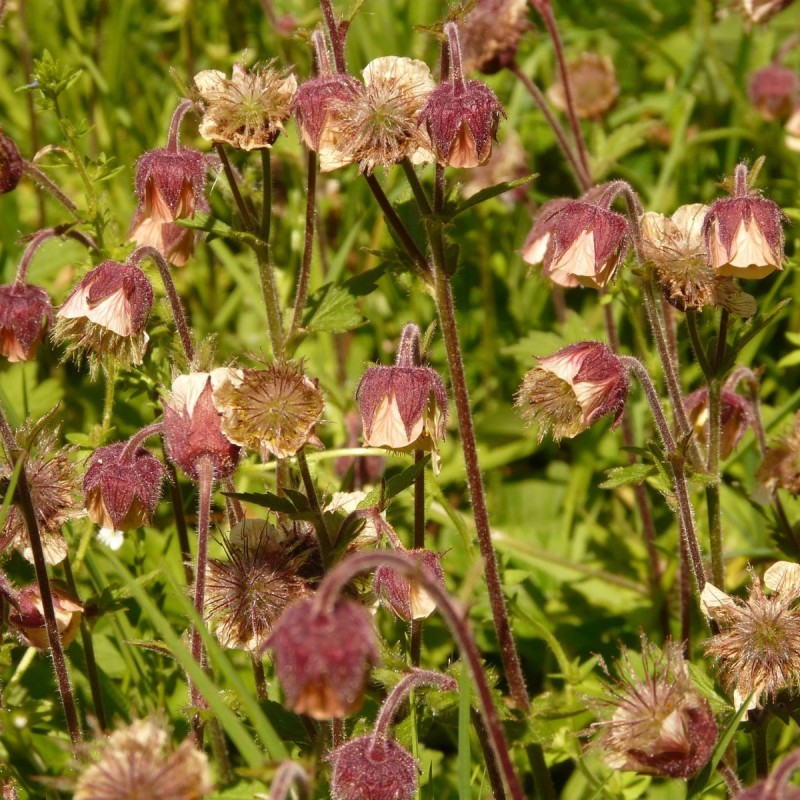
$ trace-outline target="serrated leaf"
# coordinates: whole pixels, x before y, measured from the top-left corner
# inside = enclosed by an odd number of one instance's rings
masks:
[[[644,480],[652,475],[656,474],[656,468],[651,464],[633,464],[622,467],[618,467],[612,468],[606,471],[607,479],[598,486],[603,489],[611,489],[629,485],[638,485],[644,482]]]
[[[354,329],[362,324],[363,319],[355,298],[346,288],[328,283],[318,290],[309,298],[308,308],[304,321],[304,327],[313,332],[320,332],[341,333]]]
[[[538,173],[532,173],[525,177],[500,183],[482,190],[468,198],[463,204],[446,214],[446,219],[452,219],[468,209],[476,206],[492,198],[524,185],[534,180],[538,175]]]

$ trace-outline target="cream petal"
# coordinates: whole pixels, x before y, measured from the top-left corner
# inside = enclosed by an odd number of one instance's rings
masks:
[[[130,303],[122,287],[100,302],[93,306],[87,305],[86,318],[95,323],[121,336],[130,337],[133,333]]]
[[[700,597],[701,608],[704,614],[708,617],[713,617],[715,610],[723,606],[735,604],[731,597],[709,582],[707,582],[704,587]]]
[[[106,527],[100,529],[97,535],[98,540],[113,551],[119,550],[124,542],[124,532],[120,530],[115,530],[112,528],[104,528]]]
[[[365,445],[373,447],[384,447],[392,449],[402,449],[409,446],[419,438],[423,431],[424,421],[423,417],[414,422],[411,430],[407,432],[398,407],[395,395],[392,393],[382,399],[374,413],[369,435],[364,441]]]
[[[594,237],[591,231],[585,230],[578,237],[559,257],[553,260],[550,266],[550,273],[562,272],[575,276],[595,278],[597,270],[595,252]]]
[[[523,246],[520,252],[522,259],[527,263],[533,265],[539,264],[543,261],[552,234],[548,231],[542,235]]]
[[[731,247],[730,265],[738,268],[773,266],[780,269],[780,263],[773,252],[753,216],[745,225],[744,219],[739,225]]]
[[[194,82],[195,86],[199,92],[204,98],[208,95],[220,90],[224,85],[226,78],[226,74],[218,70],[204,70],[194,76]]]
[[[764,574],[763,582],[772,591],[800,596],[800,565],[794,563],[783,561],[779,561],[768,568]]]

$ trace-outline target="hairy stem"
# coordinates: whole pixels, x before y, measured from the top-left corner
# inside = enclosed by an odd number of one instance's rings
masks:
[[[312,263],[316,209],[317,154],[312,150],[308,150],[307,157],[307,176],[306,199],[305,230],[303,255],[297,282],[292,319],[288,338],[290,339],[296,334],[300,327],[307,297]]]
[[[414,485],[414,529],[413,548],[417,550],[425,548],[425,468],[420,468],[415,478]],[[420,663],[422,639],[423,620],[419,619],[411,619],[410,658],[412,666],[417,667]],[[419,465],[425,456],[424,451],[415,451],[415,464]]]
[[[180,143],[180,126],[185,115],[189,111],[195,106],[192,100],[183,100],[177,107],[173,113],[171,120],[168,134],[167,149],[173,153],[177,153]]]
[[[303,447],[295,454],[309,504],[315,515],[314,523],[323,563],[326,568],[330,565],[332,556],[332,548],[333,544],[330,533],[327,527],[309,468],[307,459]]]
[[[276,771],[270,789],[269,800],[289,800],[292,785],[296,785],[297,793],[297,800],[310,800],[311,794],[311,783],[308,775],[298,763],[293,761],[283,761]]]

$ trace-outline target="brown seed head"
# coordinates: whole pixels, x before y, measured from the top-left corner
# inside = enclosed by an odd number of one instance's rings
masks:
[[[416,794],[418,782],[419,767],[412,755],[395,741],[381,737],[375,740],[370,734],[352,739],[330,752],[326,758],[332,765],[331,784],[332,800],[412,800]]]
[[[521,37],[532,27],[526,16],[528,4],[525,0],[478,0],[458,27],[462,49],[463,69],[465,73],[476,70],[488,74],[493,74],[511,65],[514,61]]]
[[[286,705],[296,713],[303,713],[320,720],[343,717],[357,710],[362,702],[368,669],[379,662],[379,653],[372,621],[368,612],[355,601],[340,598],[331,610],[318,610],[314,597],[297,601],[286,610],[275,626],[267,644],[273,651],[276,671],[284,691]]]
[[[609,718],[591,726],[600,732],[597,743],[606,761],[612,768],[671,778],[691,778],[706,764],[716,744],[717,729],[710,707],[694,688],[679,644],[668,641],[662,652],[643,640],[642,678],[635,671],[626,651],[619,663],[620,678],[607,686],[610,696],[604,703],[614,711]]]
[[[793,70],[775,63],[751,73],[748,89],[749,98],[761,116],[768,121],[785,120],[790,116],[794,107],[800,96],[800,75]]]
[[[14,283],[0,286],[0,354],[12,362],[25,361],[34,357],[47,322],[52,322],[53,314],[50,298],[44,289],[28,284]]]
[[[613,64],[610,58],[591,52],[580,54],[578,59],[568,62],[567,67],[576,113],[580,119],[598,119],[608,112],[614,105],[619,94],[619,89]],[[565,112],[567,107],[563,84],[559,81],[548,90],[548,96],[559,109]]]
[[[407,621],[426,618],[436,609],[436,603],[424,588],[416,582],[401,575],[395,570],[385,566],[381,566],[376,569],[373,584],[373,591],[380,598],[381,602],[401,619]],[[441,566],[441,555],[426,549],[410,550],[406,553],[426,568],[443,589],[444,587],[444,573]]]

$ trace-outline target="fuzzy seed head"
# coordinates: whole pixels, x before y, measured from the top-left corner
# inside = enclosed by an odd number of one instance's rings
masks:
[[[331,789],[333,800],[413,800],[417,791],[419,767],[412,755],[394,740],[379,738],[374,740],[370,734],[352,739],[330,752],[326,759],[332,764]]]
[[[569,346],[546,358],[539,358],[539,365],[527,373],[517,394],[516,403],[525,421],[539,425],[539,441],[543,439],[549,429],[557,442],[564,437],[570,438],[584,431],[602,416],[614,414],[614,425],[618,424],[623,411],[629,388],[628,372],[610,348],[599,342],[583,342]]]
[[[82,773],[77,784],[74,800],[131,800],[136,797],[151,800],[199,800],[212,792],[213,787],[206,757],[188,738],[176,748],[172,747],[163,722],[159,720],[140,720],[112,733],[106,738],[96,743],[95,762]]]
[[[34,357],[43,333],[45,325],[54,318],[50,298],[44,289],[29,284],[15,283],[0,286],[0,354],[12,362],[26,361]]]
[[[263,67],[249,70],[242,64],[234,64],[231,80],[218,70],[206,70],[197,74],[194,79],[196,89],[202,99],[204,107],[203,119],[199,128],[200,135],[212,142],[225,142],[235,148],[247,151],[270,148],[284,128],[284,123],[290,114],[293,96],[297,88],[296,78],[292,74],[274,69],[271,62]]]
[[[779,64],[773,63],[751,74],[748,89],[749,98],[760,115],[767,121],[782,121],[787,119],[791,114],[800,96],[800,75],[796,72]]]
[[[365,681],[369,668],[380,660],[374,628],[369,613],[355,601],[341,598],[330,610],[318,610],[314,597],[297,601],[286,610],[275,626],[267,644],[273,651],[276,672],[283,688],[286,705],[296,713],[303,713],[320,720],[344,717],[360,708],[363,698]]]
[[[9,192],[16,188],[24,172],[24,161],[14,141],[3,133],[0,128],[0,194]]]
[[[459,36],[462,49],[462,62],[464,72],[478,71],[488,74],[493,74],[511,65],[514,61],[520,40],[524,33],[531,28],[526,16],[528,6],[526,0],[478,0],[459,26]]]
[[[315,442],[314,429],[324,411],[324,402],[316,382],[305,376],[300,365],[291,364],[274,364],[264,369],[245,369],[229,370],[224,380],[214,389],[214,403],[222,414],[222,430],[231,442],[260,453],[265,460],[271,454],[278,458],[292,457],[305,445]]]
[[[572,95],[578,117],[582,119],[598,119],[605,115],[615,104],[619,94],[619,88],[613,63],[609,57],[586,51],[577,59],[567,63],[567,69],[572,89]],[[567,110],[566,98],[563,85],[560,80],[548,90],[548,96],[555,106],[563,111]]]
[[[609,697],[604,704],[613,711],[609,718],[591,726],[601,732],[596,742],[606,761],[613,768],[664,777],[687,779],[695,775],[706,764],[716,744],[717,729],[710,707],[694,688],[679,643],[667,642],[661,654],[645,640],[642,654],[643,676],[637,675],[626,651],[619,663],[621,678],[607,685]]]
[[[231,531],[230,540],[223,540],[226,558],[208,560],[205,613],[213,631],[224,647],[246,650],[256,654],[263,652],[268,637],[278,619],[293,601],[309,594],[308,584],[300,573],[315,557],[314,544],[304,528],[276,527],[266,521],[247,519],[239,522]]]
[[[416,582],[401,575],[395,570],[385,566],[381,566],[376,569],[373,584],[373,590],[385,607],[389,609],[401,619],[407,621],[426,618],[436,609],[436,603],[424,588]],[[444,573],[441,566],[441,556],[433,551],[418,548],[407,553],[427,569],[443,589],[444,585]]]
[[[14,594],[15,605],[9,611],[9,623],[16,632],[23,644],[46,652],[50,647],[44,614],[44,609],[38,583],[34,583],[26,586]],[[57,628],[64,648],[69,647],[76,635],[82,619],[83,607],[66,589],[55,583],[51,583],[51,592]]]

